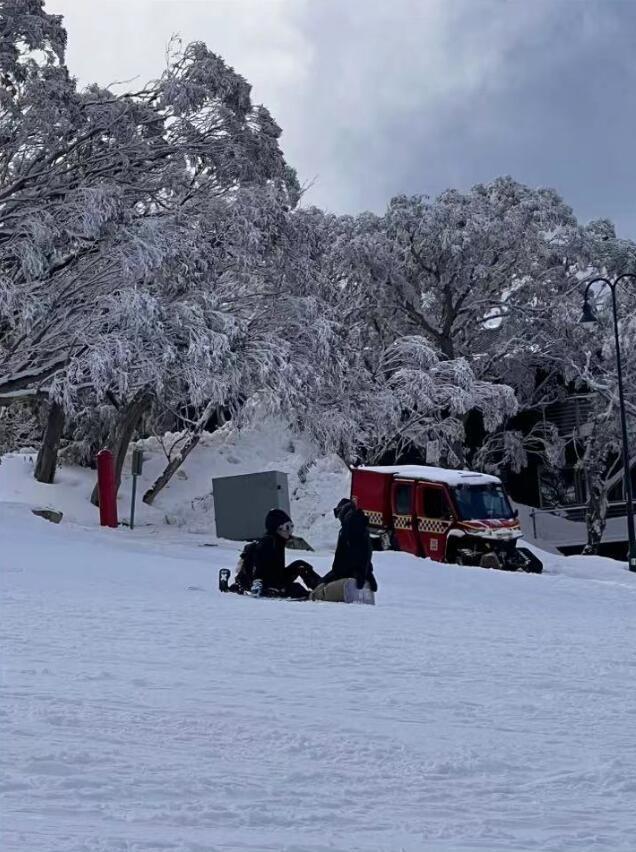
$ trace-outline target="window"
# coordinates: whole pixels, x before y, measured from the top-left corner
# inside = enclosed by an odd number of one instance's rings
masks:
[[[501,486],[494,484],[489,485],[461,485],[456,487],[454,493],[460,516],[463,520],[494,519],[508,519],[513,517],[513,512],[507,497]]]
[[[435,519],[449,519],[451,515],[444,491],[440,488],[425,488],[423,495],[423,508],[425,517]]]
[[[624,487],[624,483],[622,479],[614,485],[609,489],[608,494],[608,501],[611,503],[620,503],[625,500]]]
[[[395,509],[395,513],[399,515],[412,515],[412,484],[401,484],[396,486],[394,494]]]
[[[609,503],[621,503],[626,502],[626,495],[624,477],[623,471],[621,470],[618,479],[608,492],[608,499]],[[636,501],[636,465],[631,468],[631,474],[632,496],[635,503]]]

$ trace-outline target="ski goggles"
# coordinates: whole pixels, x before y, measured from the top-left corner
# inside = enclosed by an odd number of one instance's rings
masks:
[[[294,523],[290,521],[285,523],[278,527],[278,532],[282,532],[291,536],[294,530]]]

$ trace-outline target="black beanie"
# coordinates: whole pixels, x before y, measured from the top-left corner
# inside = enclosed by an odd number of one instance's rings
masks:
[[[339,518],[343,510],[350,506],[354,507],[353,501],[349,498],[342,498],[333,510],[335,518]]]
[[[291,519],[287,514],[287,513],[280,509],[272,509],[267,514],[265,520],[265,527],[267,532],[272,534],[276,532],[280,526],[291,521]]]

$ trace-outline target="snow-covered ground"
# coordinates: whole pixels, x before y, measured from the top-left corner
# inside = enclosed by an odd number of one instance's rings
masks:
[[[217,568],[235,563],[236,547],[205,547],[203,539],[175,529],[172,538],[145,530],[103,530],[52,524],[32,516],[26,507],[0,503],[2,593],[1,826],[3,852],[211,852],[215,850],[348,850],[630,850],[636,836],[636,577],[611,560],[548,556],[548,574],[527,576],[440,565],[401,554],[382,554],[376,559],[380,590],[376,607],[250,600],[215,592]],[[327,554],[313,559],[319,570],[328,568]]]
[[[138,505],[138,528],[102,531],[89,500],[94,472],[63,465],[52,487],[33,482],[30,453],[6,455],[0,465],[0,555],[2,664],[0,721],[0,846],[3,852],[152,852],[398,850],[461,852],[469,850],[634,850],[636,833],[636,576],[612,560],[544,554],[544,576],[516,575],[436,564],[397,553],[375,557],[380,589],[375,607],[248,600],[216,592],[218,568],[235,564],[240,546],[215,539],[211,477],[273,468],[289,473],[292,509],[298,532],[320,549],[310,557],[319,571],[327,570],[337,530],[330,508],[348,489],[348,471],[335,458],[319,459],[302,483],[297,472],[315,450],[272,422],[235,436],[228,430],[207,436],[152,507]],[[151,483],[165,462],[157,440],[143,442],[147,460],[140,492]],[[35,505],[63,510],[64,520],[58,527],[30,514]],[[123,480],[119,516],[126,519],[131,480]]]

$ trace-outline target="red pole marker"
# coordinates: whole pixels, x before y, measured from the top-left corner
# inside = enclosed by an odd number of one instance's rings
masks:
[[[98,491],[99,497],[100,525],[114,528],[118,527],[114,456],[110,450],[104,449],[97,454]]]

